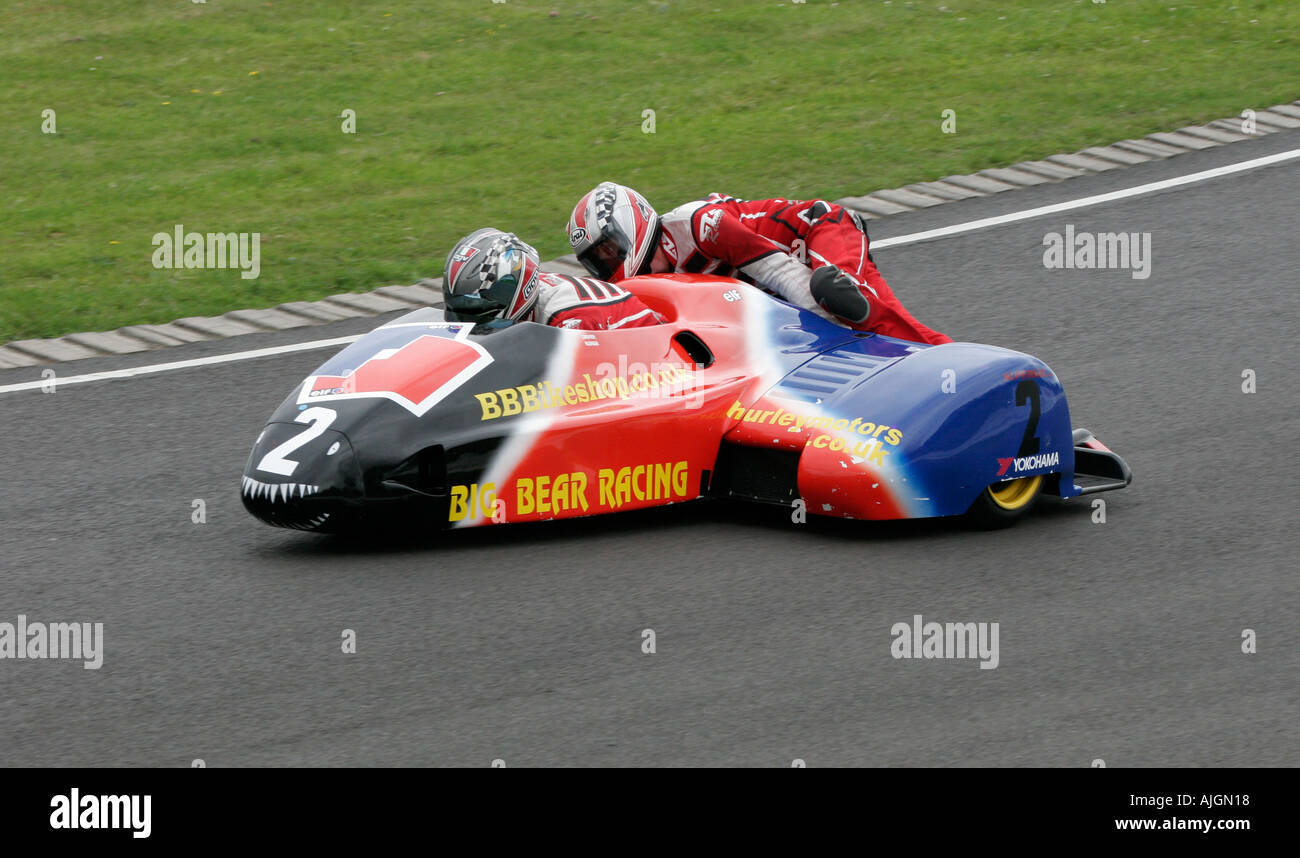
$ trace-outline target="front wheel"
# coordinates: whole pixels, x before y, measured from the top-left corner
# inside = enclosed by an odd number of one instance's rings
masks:
[[[1035,476],[1003,481],[989,485],[978,497],[967,512],[968,519],[976,526],[985,529],[998,529],[1008,527],[1029,512],[1039,495],[1043,481],[1043,474]]]

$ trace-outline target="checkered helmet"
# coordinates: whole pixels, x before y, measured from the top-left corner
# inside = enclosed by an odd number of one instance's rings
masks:
[[[443,277],[444,313],[448,320],[481,323],[499,317],[511,320],[521,319],[532,310],[537,298],[539,257],[536,250],[513,234],[490,228],[482,228],[458,241],[447,258]]]
[[[581,264],[596,278],[614,282],[642,273],[650,264],[658,237],[659,217],[644,197],[633,189],[611,182],[603,182],[582,198],[574,208],[568,227],[570,243]]]

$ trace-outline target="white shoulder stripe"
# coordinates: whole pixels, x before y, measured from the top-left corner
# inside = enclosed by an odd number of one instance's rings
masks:
[[[607,327],[611,330],[616,329],[636,320],[653,313],[653,310],[647,309],[613,323]]]

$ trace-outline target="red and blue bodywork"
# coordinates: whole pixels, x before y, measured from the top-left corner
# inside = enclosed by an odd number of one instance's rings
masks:
[[[656,327],[592,332],[521,323],[494,329],[444,321],[438,308],[419,309],[373,331],[334,356],[296,387],[271,418],[249,457],[243,480],[243,501],[251,513],[270,524],[307,530],[342,531],[402,514],[431,527],[462,527],[582,516],[715,497],[804,506],[806,513],[860,519],[920,518],[963,514],[992,486],[1041,476],[1042,491],[1064,498],[1128,485],[1128,466],[1088,435],[1075,433],[1061,382],[1044,362],[1023,353],[969,342],[929,346],[846,329],[738,281],[701,275],[652,275],[623,283],[666,319]]]

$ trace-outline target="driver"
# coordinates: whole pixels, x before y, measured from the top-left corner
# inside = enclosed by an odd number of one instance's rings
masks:
[[[952,339],[918,322],[892,293],[870,256],[865,222],[855,213],[833,203],[779,199],[748,201],[720,194],[679,206],[661,217],[635,189],[605,181],[579,200],[569,220],[569,241],[581,264],[595,276],[616,282],[641,274],[674,271],[728,276],[755,284],[794,304],[850,328],[928,344],[950,343]]]
[[[626,289],[600,280],[538,271],[539,257],[536,250],[511,233],[484,227],[459,240],[448,256],[443,277],[444,313],[447,320],[481,323],[498,318],[514,321],[534,321],[556,327],[589,330],[610,330],[661,324],[662,318]]]

